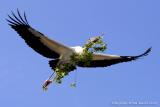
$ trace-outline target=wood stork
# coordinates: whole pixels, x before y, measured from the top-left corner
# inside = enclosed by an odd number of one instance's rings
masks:
[[[81,46],[69,47],[62,44],[54,40],[52,40],[48,38],[43,34],[31,27],[28,22],[26,17],[25,12],[22,18],[22,16],[18,10],[17,11],[17,17],[12,11],[12,16],[8,15],[9,19],[5,19],[9,22],[9,25],[20,35],[31,48],[43,56],[51,59],[49,62],[50,67],[53,69],[59,64],[69,62],[70,60],[70,56],[75,53],[77,54],[81,54],[83,52],[83,48]],[[76,66],[83,67],[106,67],[111,65],[130,61],[135,60],[143,56],[146,56],[151,50],[151,48],[149,48],[142,54],[135,56],[124,56],[105,54],[97,53],[93,53],[93,57],[90,63],[90,65],[85,65],[85,64],[81,62],[76,65],[75,66],[76,69]]]

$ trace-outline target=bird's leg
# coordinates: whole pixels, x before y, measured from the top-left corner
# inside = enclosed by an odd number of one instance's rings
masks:
[[[54,73],[54,71],[44,83],[42,87],[44,90],[47,90],[49,85],[51,84],[53,80],[50,79],[53,77]]]

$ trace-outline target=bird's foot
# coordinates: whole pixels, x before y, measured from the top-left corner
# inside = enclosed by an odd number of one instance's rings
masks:
[[[44,91],[45,89],[45,92],[48,88],[48,86],[53,82],[49,79],[47,79],[44,83],[42,87]]]

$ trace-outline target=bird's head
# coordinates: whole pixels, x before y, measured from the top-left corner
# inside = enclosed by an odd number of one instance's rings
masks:
[[[80,46],[74,46],[76,47],[71,47],[75,52],[75,53],[79,54],[83,53],[83,48]]]

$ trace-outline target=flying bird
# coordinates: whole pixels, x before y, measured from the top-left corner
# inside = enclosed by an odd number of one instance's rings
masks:
[[[63,63],[71,63],[70,56],[76,53],[77,54],[82,54],[83,52],[83,48],[84,47],[80,46],[69,47],[54,40],[49,39],[48,37],[35,29],[31,27],[27,20],[25,12],[22,16],[18,10],[17,9],[17,14],[13,13],[13,11],[11,15],[8,15],[8,19],[6,19],[11,27],[12,28],[23,38],[27,45],[40,54],[45,57],[50,59],[49,62],[50,67],[54,70],[55,67]],[[149,48],[143,53],[139,55],[135,56],[124,56],[107,54],[97,53],[93,53],[93,57],[89,65],[87,65],[82,62],[77,63],[75,66],[75,69],[77,66],[82,67],[105,67],[110,66],[114,64],[118,64],[119,63],[132,61],[144,56],[148,55],[148,54],[151,50],[151,48]],[[93,39],[94,41],[94,38]]]

